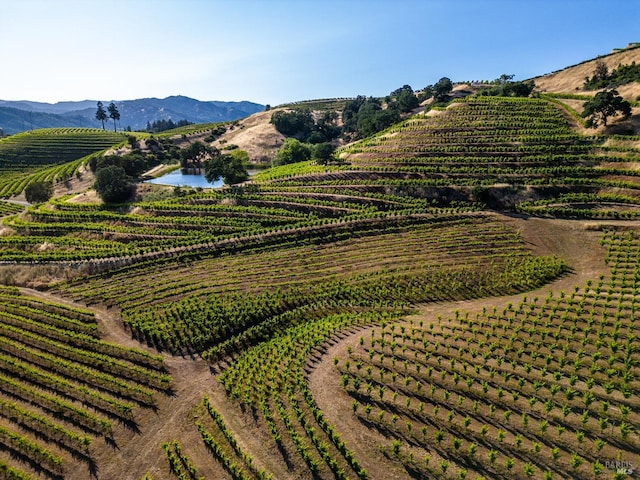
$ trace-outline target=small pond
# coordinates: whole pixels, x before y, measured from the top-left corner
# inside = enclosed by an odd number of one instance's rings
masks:
[[[224,184],[222,180],[210,184],[205,178],[203,174],[185,174],[179,169],[178,169],[156,178],[145,181],[145,183],[149,183],[172,186],[190,187],[195,188],[199,187],[204,188],[221,188]]]
[[[224,182],[221,180],[211,183],[207,182],[203,174],[186,174],[182,173],[181,169],[178,169],[154,179],[146,180],[145,183],[159,184],[162,185],[186,187],[199,188],[219,188],[224,186]],[[247,171],[250,177],[261,170],[255,169],[250,169]]]

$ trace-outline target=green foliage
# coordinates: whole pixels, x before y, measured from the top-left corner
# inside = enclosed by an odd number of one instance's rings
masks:
[[[625,100],[618,94],[617,90],[605,90],[596,94],[593,100],[587,101],[584,105],[584,110],[581,117],[588,118],[587,125],[595,128],[600,124],[607,125],[608,118],[614,115],[619,111],[625,119],[629,117],[631,113],[631,106],[629,102]]]
[[[121,166],[115,165],[111,165],[97,170],[94,188],[103,201],[109,203],[117,203],[125,201],[132,195],[133,189],[133,182],[131,177],[127,175],[125,170]]]
[[[368,137],[392,125],[400,120],[400,116],[398,111],[394,109],[385,109],[377,108],[374,103],[367,104],[359,113],[357,125],[360,133],[363,137]]]
[[[598,60],[592,77],[586,77],[583,86],[584,90],[597,90],[603,88],[613,88],[633,82],[640,82],[640,65],[635,64],[635,61],[630,64],[624,65],[620,64],[618,67],[609,72],[608,68],[602,60]]]
[[[437,83],[433,85],[432,89],[434,102],[439,103],[445,102],[449,100],[449,94],[453,88],[453,84],[451,80],[447,77],[442,77]]]
[[[320,143],[314,146],[312,150],[312,158],[322,165],[325,165],[334,158],[335,147],[329,142],[323,142],[325,143]]]
[[[314,143],[327,142],[339,137],[342,132],[342,128],[337,125],[338,113],[334,110],[325,110],[318,120],[315,127],[315,131],[321,138],[320,142],[316,142],[309,139],[310,143]]]
[[[97,104],[97,110],[95,116],[96,119],[102,123],[102,128],[104,131],[104,123],[108,116],[105,110],[102,102],[98,101]]]
[[[290,138],[286,138],[282,147],[277,151],[274,159],[273,164],[277,166],[300,162],[311,159],[311,148],[305,144],[296,139]]]
[[[115,103],[111,102],[107,108],[107,110],[109,113],[109,118],[113,119],[114,125],[114,132],[118,131],[117,130],[117,126],[116,122],[120,120],[120,114]]]
[[[353,133],[357,137],[368,137],[386,128],[400,120],[400,111],[396,108],[382,108],[381,100],[370,97],[368,98],[360,96],[355,99],[346,102],[342,115],[345,132]]]
[[[227,160],[222,176],[224,181],[228,186],[246,181],[248,177],[247,167],[249,159],[248,153],[246,151],[237,149],[231,152],[228,156],[228,162]]]
[[[338,113],[332,110],[325,110],[316,122],[308,109],[297,109],[290,111],[278,110],[272,114],[270,121],[280,133],[286,136],[295,138],[303,142],[315,144],[331,141],[336,138],[341,134],[342,130],[337,124]]]
[[[44,202],[50,199],[53,194],[53,186],[51,182],[43,181],[37,181],[29,184],[25,189],[25,194],[27,201],[31,203]]]
[[[418,107],[420,103],[420,101],[410,85],[405,85],[390,93],[389,100],[390,106],[397,108],[402,113],[406,113]]]
[[[308,161],[301,162],[279,166],[275,166],[257,173],[253,177],[254,180],[259,181],[266,181],[270,180],[291,178],[300,175],[314,173],[321,173],[327,171],[328,168],[320,165],[316,162]]]
[[[346,102],[342,111],[343,128],[344,132],[350,134],[355,138],[367,137],[387,128],[401,119],[401,114],[407,113],[419,106],[421,99],[418,98],[410,85],[404,85],[389,94],[385,99],[386,105],[378,98],[359,96]]]
[[[158,164],[158,159],[154,156],[144,156],[140,153],[131,153],[123,155],[117,155],[95,156],[89,160],[89,166],[92,171],[95,172],[108,166],[118,166],[122,168],[129,177],[136,178],[146,171]]]
[[[249,157],[246,151],[236,149],[228,154],[223,154],[213,147],[209,147],[208,150],[210,156],[204,163],[205,177],[210,184],[222,178],[225,184],[231,185],[243,182],[248,179],[247,166]]]
[[[494,87],[482,90],[477,94],[480,96],[492,96],[515,97],[528,97],[532,92],[535,87],[535,85],[533,81],[516,82],[512,81],[514,75],[509,75],[503,74],[500,78],[492,83],[499,84]]]
[[[157,133],[165,131],[188,126],[194,124],[185,119],[174,122],[170,119],[162,119],[151,122],[148,121],[145,130],[150,133]]]
[[[6,462],[4,460],[0,460],[0,475],[3,479],[10,480],[35,480],[35,477],[17,468],[11,466]]]
[[[214,147],[207,145],[199,141],[191,143],[188,147],[183,148],[180,152],[181,160],[181,167],[184,169],[194,168],[199,169],[203,168],[204,163],[208,158],[218,156],[220,155],[219,150]]]
[[[310,111],[301,109],[290,111],[278,110],[271,115],[270,123],[281,133],[286,136],[306,137],[311,131],[315,123]]]

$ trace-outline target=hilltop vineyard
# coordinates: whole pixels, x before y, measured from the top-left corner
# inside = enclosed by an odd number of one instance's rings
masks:
[[[599,136],[583,137],[572,131],[563,112],[553,104],[542,99],[475,97],[455,102],[445,111],[430,115],[417,115],[375,136],[345,148],[340,153],[346,164],[333,172],[290,177],[285,166],[279,180],[270,174],[279,185],[295,187],[299,189],[340,187],[372,192],[419,195],[436,198],[479,201],[493,207],[511,207],[521,202],[555,197],[568,192],[590,194],[587,204],[601,204],[600,210],[615,210],[617,205],[607,208],[610,198],[598,196],[603,190],[615,188],[620,194],[638,198],[638,170],[632,167],[638,153],[635,149]]]
[[[20,194],[30,182],[39,181],[61,182],[69,179],[75,174],[79,167],[87,162],[90,155],[107,149],[117,144],[125,143],[126,135],[101,130],[86,128],[52,128],[26,132],[0,139],[0,198],[7,198]]]

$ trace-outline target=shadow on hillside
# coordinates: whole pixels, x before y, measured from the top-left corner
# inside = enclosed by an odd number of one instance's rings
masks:
[[[640,135],[640,114],[634,114],[629,119],[616,122],[608,125],[604,129],[603,133],[606,135]]]

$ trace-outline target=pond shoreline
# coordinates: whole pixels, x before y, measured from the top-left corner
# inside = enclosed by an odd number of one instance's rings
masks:
[[[155,169],[148,172],[144,177],[153,177],[144,180],[143,183],[155,184],[168,186],[179,187],[206,188],[220,188],[225,185],[222,179],[212,183],[209,183],[204,176],[204,174],[189,174],[183,173],[179,166],[168,171],[162,170],[154,171]],[[260,170],[255,169],[248,170],[249,176],[253,175]],[[159,176],[152,176],[154,172]]]

